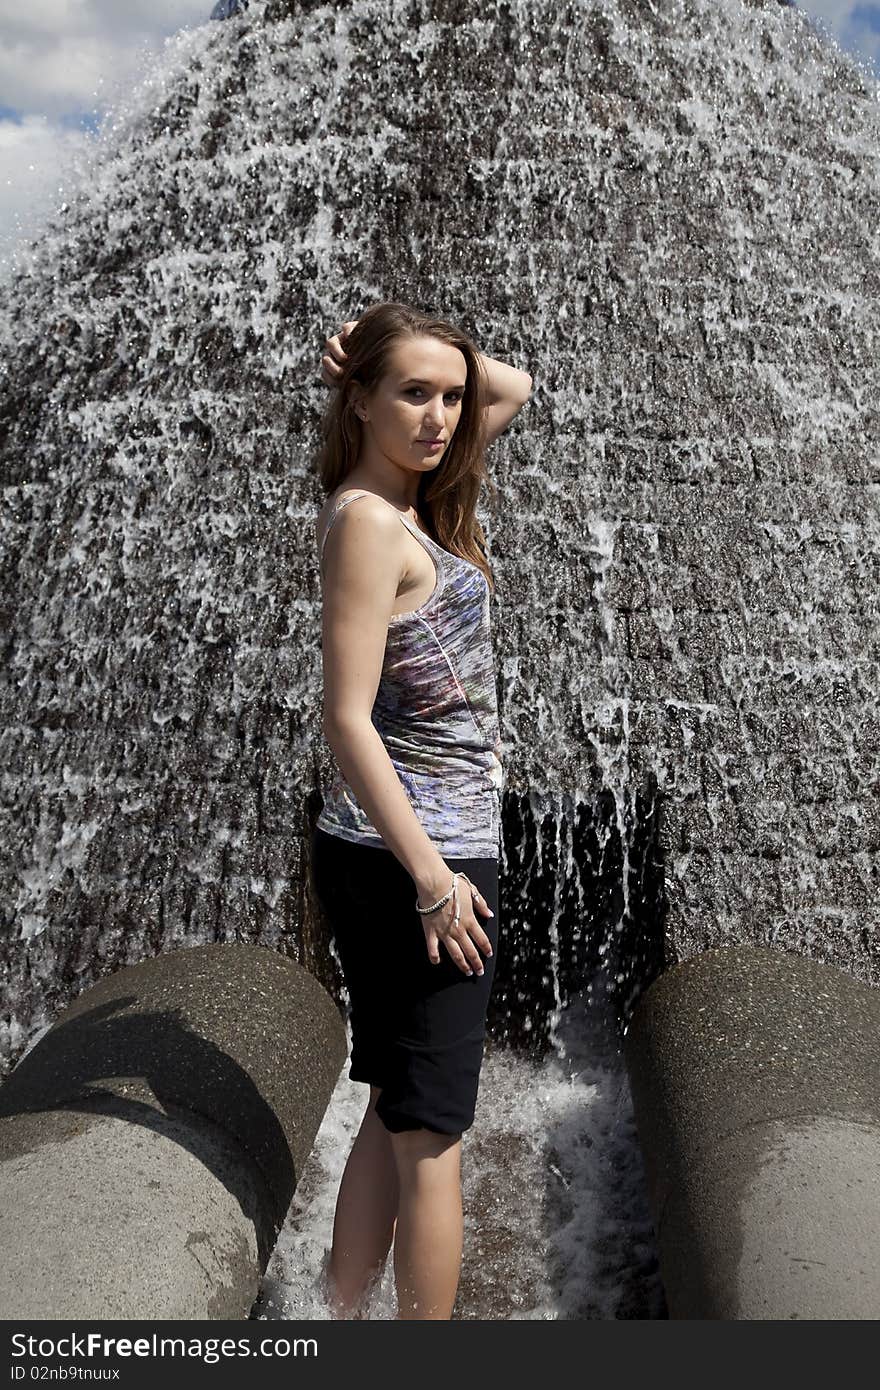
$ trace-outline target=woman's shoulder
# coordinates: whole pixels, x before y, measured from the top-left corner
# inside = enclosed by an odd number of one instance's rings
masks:
[[[369,490],[347,481],[341,484],[328,495],[323,504],[322,513],[328,514],[337,503],[350,496],[354,497],[369,493]]]
[[[369,489],[356,486],[347,482],[342,484],[327,496],[316,519],[316,524],[320,530],[322,524],[328,520],[334,512],[340,509],[349,502],[361,497],[372,500],[364,502],[365,508],[377,511],[381,509],[388,510],[392,505]]]
[[[355,488],[347,483],[343,483],[327,496],[315,519],[315,527],[319,540],[324,528],[337,506],[348,496],[354,497],[364,490]]]
[[[336,518],[345,514],[349,509],[347,503],[361,497],[363,500],[358,510],[368,514],[377,526],[384,528],[384,534],[394,534],[396,527],[394,514],[398,510],[384,499],[364,488],[358,488],[346,483],[342,485],[327,497],[315,522],[317,543],[320,548],[328,529]]]

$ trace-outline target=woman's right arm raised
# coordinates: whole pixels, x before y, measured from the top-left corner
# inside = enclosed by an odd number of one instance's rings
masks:
[[[374,827],[414,880],[420,901],[432,902],[449,890],[450,871],[414,811],[371,716],[382,669],[389,622],[405,560],[405,529],[384,501],[366,495],[345,506],[337,515],[324,545],[322,632],[324,696],[323,731],[343,774]]]

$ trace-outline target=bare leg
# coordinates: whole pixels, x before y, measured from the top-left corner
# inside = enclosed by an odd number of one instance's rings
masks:
[[[399,1319],[450,1319],[453,1309],[460,1273],[463,1238],[463,1220],[460,1175],[461,1135],[445,1135],[423,1128],[390,1135],[399,1178],[398,1220],[394,1244],[394,1261]]]
[[[375,1103],[381,1093],[381,1088],[371,1086],[370,1101],[346,1163],[337,1198],[331,1251],[327,1271],[331,1307],[336,1318],[355,1319],[361,1314],[360,1304],[366,1292],[381,1273],[393,1240],[398,1202],[398,1180],[390,1134],[375,1112]]]

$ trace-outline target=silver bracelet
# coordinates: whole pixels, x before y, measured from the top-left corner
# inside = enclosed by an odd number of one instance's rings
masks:
[[[426,915],[432,913],[437,910],[448,902],[455,892],[457,878],[459,877],[459,873],[453,873],[452,882],[452,886],[448,893],[429,907],[420,907],[418,903],[418,897],[416,900],[416,911],[421,915]]]

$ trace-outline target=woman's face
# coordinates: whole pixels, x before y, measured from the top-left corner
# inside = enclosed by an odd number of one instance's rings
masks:
[[[466,360],[460,350],[431,337],[406,338],[397,341],[390,354],[386,371],[370,395],[361,400],[358,409],[365,421],[365,444],[369,450],[376,447],[386,459],[399,466],[422,472],[433,471],[444,456],[460,419],[467,376]],[[434,448],[429,441],[439,441]]]

